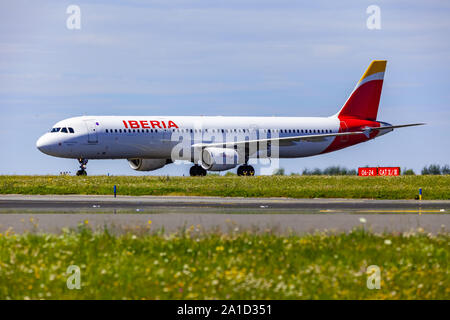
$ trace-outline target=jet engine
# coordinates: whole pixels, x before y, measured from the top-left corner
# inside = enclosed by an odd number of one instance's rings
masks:
[[[233,149],[221,148],[216,148],[210,147],[212,148],[205,148],[202,153],[202,167],[207,170],[214,171],[221,171],[231,169],[235,167],[239,164],[239,156],[237,152]]]
[[[163,167],[167,164],[171,163],[171,159],[128,159],[129,164],[132,169],[138,171],[150,171],[158,169]]]

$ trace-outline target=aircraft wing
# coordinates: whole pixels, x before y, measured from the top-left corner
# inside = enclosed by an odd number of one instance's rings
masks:
[[[278,142],[280,146],[285,145],[290,145],[294,142],[303,141],[315,142],[319,142],[323,141],[327,138],[331,137],[355,135],[364,134],[364,131],[357,131],[353,132],[333,133],[327,134],[323,134],[307,135],[286,137],[282,137],[252,140],[232,141],[227,142],[209,143],[198,143],[191,146],[197,148],[217,147],[218,148],[232,148],[242,146],[249,144],[254,144],[258,143],[267,145],[271,143]]]
[[[285,137],[280,137],[263,139],[251,140],[234,141],[213,143],[198,143],[191,146],[197,148],[217,147],[218,148],[228,148],[241,147],[250,144],[256,144],[256,143],[269,145],[268,144],[276,142],[281,146],[291,145],[295,142],[303,141],[314,142],[320,142],[330,137],[345,136],[364,134],[368,137],[373,130],[391,130],[397,128],[407,127],[414,126],[423,125],[426,123],[418,123],[414,124],[409,124],[389,126],[377,127],[370,127],[366,128],[362,131],[336,133],[322,134],[308,135]]]

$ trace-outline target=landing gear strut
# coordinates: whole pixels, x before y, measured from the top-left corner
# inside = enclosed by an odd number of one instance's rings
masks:
[[[195,165],[190,168],[190,176],[206,176],[207,172],[205,169],[198,165]]]
[[[255,174],[255,170],[252,166],[245,164],[246,165],[239,166],[237,170],[237,175],[240,176],[254,176]]]
[[[80,170],[77,171],[76,175],[79,176],[86,176],[87,174],[86,170],[86,166],[88,162],[88,160],[87,159],[79,158],[78,161],[80,165]]]

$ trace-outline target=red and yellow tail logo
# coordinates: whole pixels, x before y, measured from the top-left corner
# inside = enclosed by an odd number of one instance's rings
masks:
[[[351,118],[369,120],[376,120],[382,88],[387,61],[385,60],[374,60],[367,69],[350,96],[340,111],[337,115],[339,119],[346,118]]]

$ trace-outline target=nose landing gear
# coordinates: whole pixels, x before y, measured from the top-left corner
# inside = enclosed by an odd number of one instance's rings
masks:
[[[80,170],[77,171],[76,175],[79,176],[87,176],[86,167],[88,160],[87,159],[79,158],[78,161],[80,165]]]

